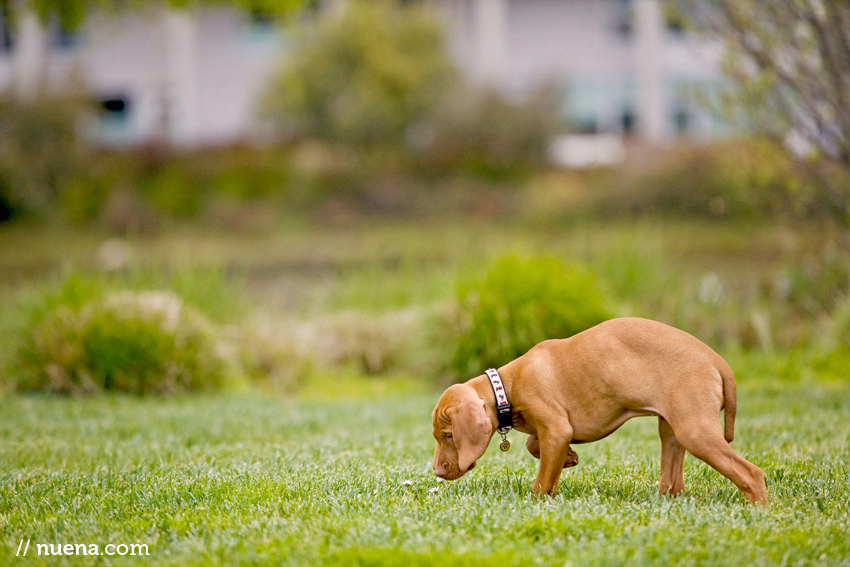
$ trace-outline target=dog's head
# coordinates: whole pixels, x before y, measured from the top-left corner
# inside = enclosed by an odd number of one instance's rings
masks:
[[[447,480],[455,480],[473,468],[477,459],[483,455],[494,432],[493,426],[484,409],[484,402],[470,386],[457,384],[448,388],[440,398],[432,414],[433,432],[437,445],[432,466],[436,475]]]

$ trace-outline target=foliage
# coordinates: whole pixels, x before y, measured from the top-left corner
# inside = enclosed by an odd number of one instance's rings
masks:
[[[498,367],[523,354],[538,342],[548,339],[569,337],[611,317],[593,274],[580,266],[567,266],[555,258],[543,257],[523,260],[516,256],[509,256],[497,261],[484,278],[461,286],[458,295],[460,324],[453,366],[459,377],[478,374],[488,367]]]
[[[280,205],[289,192],[288,156],[283,152],[275,150],[251,149],[237,146],[215,150],[202,151],[186,154],[170,154],[158,155],[151,159],[132,154],[123,157],[138,170],[132,180],[145,200],[151,203],[157,211],[173,218],[196,218],[217,201],[224,200],[232,204],[241,204],[261,202],[268,206]]]
[[[75,97],[60,98],[37,94],[34,100],[25,103],[6,98],[0,99],[0,216],[10,219],[23,214],[45,212],[70,180],[74,179],[80,174],[89,155],[87,146],[79,140],[76,131],[76,121],[81,109],[80,102]]]
[[[601,206],[606,213],[621,214],[668,213],[672,214],[718,218],[810,217],[818,214],[817,190],[811,180],[787,154],[770,142],[755,140],[740,140],[715,143],[707,146],[688,146],[670,150],[658,160],[645,165],[636,172],[623,176],[601,200]]]
[[[177,218],[190,218],[196,216],[201,209],[206,198],[205,184],[201,183],[194,175],[192,171],[183,165],[177,164],[164,164],[141,181],[141,192],[155,207],[159,211]]]
[[[415,148],[422,153],[423,166],[432,172],[448,172],[463,171],[484,177],[497,179],[521,172],[541,169],[545,163],[550,136],[557,130],[558,101],[557,92],[549,88],[540,89],[519,100],[510,100],[494,89],[467,89],[459,90],[435,112],[432,121],[421,127],[416,136],[409,136]]]
[[[850,290],[850,256],[846,253],[850,247],[850,235],[825,229],[817,238],[803,238],[793,252],[788,254],[783,271],[785,290],[789,303],[807,315],[815,317],[832,312]]]
[[[454,75],[449,58],[443,49],[441,32],[430,12],[418,5],[399,6],[388,1],[368,2],[360,0],[350,3],[342,14],[327,14],[310,33],[304,35],[288,57],[284,68],[264,98],[265,115],[273,121],[281,132],[293,130],[299,135],[358,145],[403,143],[406,129],[421,120],[437,105],[452,82]]]
[[[205,225],[185,226],[132,241],[108,239],[101,233],[49,226],[5,226],[0,237],[0,293],[5,307],[0,313],[0,358],[8,360],[35,306],[18,315],[18,294],[56,295],[37,284],[63,266],[89,266],[97,259],[109,273],[74,278],[60,303],[78,306],[110,292],[170,289],[216,324],[229,351],[252,381],[293,390],[318,371],[342,379],[368,373],[377,383],[395,375],[413,376],[425,383],[444,383],[459,371],[450,371],[461,333],[471,330],[471,314],[459,311],[455,284],[483,279],[482,268],[511,249],[549,255],[591,268],[611,315],[635,315],[659,320],[690,332],[725,355],[740,349],[746,357],[761,352],[775,354],[779,362],[765,366],[764,374],[779,377],[843,376],[839,371],[847,357],[837,345],[848,344],[847,292],[850,270],[846,229],[833,225],[753,222],[745,219],[723,222],[666,215],[635,220],[583,221],[546,225],[464,218],[418,219],[415,223],[384,219],[328,226],[298,219],[265,231],[233,232]],[[225,268],[198,271],[197,262]],[[786,352],[810,352],[810,356],[792,355],[783,363]],[[233,277],[245,283],[244,289],[233,289]],[[244,291],[250,292],[251,304],[239,300]],[[254,320],[251,305],[263,307]]]
[[[218,350],[212,326],[200,313],[188,307],[174,294],[164,292],[126,293],[105,295],[75,310],[62,306],[52,310],[28,330],[13,365],[18,389],[66,393],[90,393],[100,391],[114,391],[141,394],[156,393],[160,394],[217,389],[225,382],[228,364]]]
[[[480,89],[460,84],[444,47],[445,39],[432,13],[420,5],[397,6],[390,2],[352,2],[342,14],[329,14],[292,50],[281,72],[264,97],[262,114],[283,138],[295,138],[315,151],[317,139],[325,144],[320,153],[332,155],[325,170],[331,175],[325,184],[345,187],[346,192],[359,192],[362,201],[387,201],[386,192],[363,187],[380,185],[383,178],[430,178],[460,173],[480,178],[502,180],[543,167],[549,135],[558,127],[557,92],[547,87],[521,97],[509,98],[494,89]]]
[[[166,393],[217,388],[237,377],[253,363],[255,353],[265,353],[267,349],[240,350],[241,343],[223,335],[218,324],[239,322],[244,315],[244,306],[231,283],[225,281],[221,271],[183,268],[168,273],[131,267],[119,272],[98,276],[71,272],[56,284],[46,285],[24,294],[7,308],[4,324],[9,327],[11,352],[7,372],[13,385],[20,389],[71,392],[114,390],[138,393]],[[176,291],[149,291],[169,288]]]
[[[10,6],[17,12],[23,9],[32,9],[44,23],[55,17],[63,28],[74,31],[82,24],[87,16],[93,13],[113,13],[117,11],[131,9],[142,10],[146,8],[168,6],[178,9],[192,8],[201,5],[226,7],[231,6],[246,11],[279,16],[289,15],[303,6],[308,0],[133,0],[117,3],[110,0],[29,0],[22,2],[9,2]]]
[[[35,159],[26,158],[21,151],[11,151],[10,147],[21,145],[14,131],[5,142],[6,154],[0,155],[0,181],[0,222],[12,220],[26,214],[49,221],[59,212],[69,224],[84,226],[99,224],[119,233],[147,232],[160,224],[163,219],[189,219],[203,217],[220,225],[251,225],[241,217],[259,212],[259,217],[266,218],[283,206],[296,207],[289,170],[289,156],[281,150],[244,149],[238,147],[176,155],[150,154],[144,150],[115,152],[97,151],[71,139],[66,143],[55,140],[44,145],[57,144],[58,164],[34,151]],[[55,172],[48,177],[43,173],[47,169]],[[75,153],[73,148],[78,146],[82,149]]]
[[[696,25],[725,40],[728,50],[726,71],[738,88],[731,96],[736,108],[744,108],[753,125],[762,132],[791,145],[814,161],[824,158],[838,163],[843,172],[838,182],[816,165],[821,194],[832,214],[846,222],[850,220],[850,113],[850,30],[850,5],[841,1],[781,0],[767,3],[754,0],[718,0],[708,3],[678,0]]]

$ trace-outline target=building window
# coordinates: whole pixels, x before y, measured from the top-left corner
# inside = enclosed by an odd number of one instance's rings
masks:
[[[629,134],[634,131],[635,123],[635,114],[629,107],[623,110],[620,119],[622,130],[625,134]]]
[[[128,106],[126,99],[122,97],[116,98],[109,98],[101,101],[101,106],[103,110],[108,116],[115,117],[120,117],[121,119],[125,119],[127,114]]]
[[[123,94],[101,98],[97,103],[98,117],[98,139],[108,144],[128,143],[130,135],[130,105],[129,98]]]
[[[682,134],[687,133],[689,129],[690,123],[690,115],[687,109],[680,107],[675,111],[674,116],[674,122],[677,133]]]

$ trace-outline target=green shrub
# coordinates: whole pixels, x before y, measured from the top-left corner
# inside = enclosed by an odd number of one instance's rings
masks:
[[[109,195],[110,187],[99,179],[79,177],[68,181],[60,197],[62,212],[65,218],[70,224],[83,226],[92,221],[96,220],[100,217]]]
[[[214,388],[223,383],[225,369],[229,376],[254,378],[259,370],[249,369],[240,362],[250,361],[252,352],[240,352],[245,348],[240,329],[247,308],[235,283],[219,269],[186,267],[164,271],[131,265],[108,274],[69,273],[61,281],[26,290],[4,312],[2,320],[8,340],[1,353],[7,362],[6,373],[13,387],[54,391],[86,391],[110,388],[136,392],[163,392]],[[174,290],[167,292],[151,292],[156,289]]]
[[[38,94],[25,103],[5,96],[0,98],[0,131],[2,135],[0,146],[0,220],[8,220],[23,214],[41,215],[47,211],[68,181],[84,174],[91,149],[78,138],[76,126],[82,108],[78,97],[58,97]]]
[[[213,191],[218,194],[242,200],[251,200],[280,197],[285,197],[288,191],[290,174],[289,170],[288,157],[284,152],[249,150],[235,148],[226,152],[209,156],[210,163],[206,164],[210,174]]]
[[[207,189],[206,184],[195,176],[193,171],[184,164],[178,163],[168,163],[159,168],[150,176],[141,182],[142,191],[146,198],[155,206],[158,211],[177,218],[189,218],[195,216],[203,207],[206,197]]]
[[[459,171],[478,177],[493,179],[509,177],[542,168],[547,158],[548,141],[558,128],[557,91],[550,89],[541,89],[518,101],[509,100],[495,89],[461,89],[436,111],[433,117],[411,141],[415,149],[421,152],[420,161],[429,173],[447,173]]]
[[[80,307],[75,307],[76,300],[53,306],[28,329],[13,361],[13,371],[18,389],[66,393],[88,393],[100,391],[116,391],[140,394],[155,393],[159,394],[216,389],[224,383],[229,363],[220,352],[212,326],[199,312],[187,306],[171,292],[121,292],[88,301]]]
[[[436,20],[428,10],[418,5],[400,6],[389,1],[361,1],[348,3],[342,15],[336,13],[325,16],[311,33],[305,35],[286,59],[286,65],[266,94],[262,106],[265,114],[281,132],[362,146],[403,142],[406,129],[436,107],[455,76]]]
[[[850,242],[850,235],[841,231],[834,232],[822,227],[818,235],[804,235],[795,250],[786,258],[783,273],[783,280],[787,285],[787,299],[793,307],[810,316],[819,316],[831,312],[837,303],[841,301],[850,287],[850,257],[847,252]]]
[[[792,158],[771,142],[756,140],[719,141],[708,146],[685,146],[668,151],[658,160],[645,164],[636,173],[624,177],[602,201],[603,209],[608,213],[620,214],[665,213],[716,218],[751,218],[769,216],[806,216],[816,195],[816,188]]]
[[[567,266],[555,258],[547,257],[524,260],[511,255],[497,262],[483,280],[459,287],[459,331],[453,367],[459,376],[482,373],[487,367],[498,367],[523,354],[541,340],[569,337],[611,317],[592,273],[578,266]]]

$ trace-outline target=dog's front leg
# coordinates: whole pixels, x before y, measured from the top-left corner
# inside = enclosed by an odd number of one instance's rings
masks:
[[[551,424],[539,432],[540,464],[538,475],[533,485],[533,492],[538,495],[546,495],[555,496],[559,479],[570,452],[570,443],[572,439],[572,429],[568,421],[564,420],[555,424]]]

